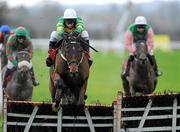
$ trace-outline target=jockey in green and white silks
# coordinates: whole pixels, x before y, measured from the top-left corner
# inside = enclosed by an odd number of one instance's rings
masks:
[[[60,18],[59,18],[58,22],[56,26],[57,26],[57,30],[52,32],[50,36],[49,46],[49,50],[48,51],[49,55],[47,59],[46,58],[46,63],[49,67],[54,64],[55,58],[57,52],[57,48],[61,45],[56,45],[57,42],[62,40],[65,33],[71,33],[75,36],[78,36],[80,34],[83,39],[89,44],[89,37],[88,33],[84,28],[84,23],[82,19],[83,18],[78,17],[75,10],[73,9],[66,9],[64,12],[64,16]],[[83,46],[82,44],[83,51],[84,49],[85,54],[89,61],[90,65],[92,64],[92,60],[89,53],[89,47],[87,46]]]
[[[125,34],[125,47],[129,52],[129,57],[127,63],[126,69],[124,70],[122,74],[125,76],[128,76],[129,72],[130,65],[134,58],[134,54],[136,50],[136,48],[134,44],[139,40],[145,40],[147,45],[148,51],[148,56],[150,60],[153,64],[156,75],[159,76],[161,74],[157,67],[155,56],[153,54],[154,41],[153,39],[154,35],[153,30],[151,26],[147,24],[147,21],[145,17],[143,16],[138,16],[137,18],[136,16],[135,22],[128,27],[128,29]]]

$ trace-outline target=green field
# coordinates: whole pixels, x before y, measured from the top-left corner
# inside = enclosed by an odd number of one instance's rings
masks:
[[[96,53],[92,54],[94,61],[94,62],[90,70],[90,79],[89,77],[87,92],[88,98],[86,102],[87,103],[89,104],[94,103],[111,104],[114,99],[116,99],[117,91],[123,91],[122,87],[122,83],[120,78],[121,66],[123,62],[124,59],[127,58],[127,53],[121,55],[111,52],[106,53],[100,52]],[[155,53],[159,67],[159,68],[163,73],[163,75],[159,78],[157,87],[155,91],[156,93],[163,92],[179,92],[180,90],[180,51],[173,51],[169,52],[155,51]],[[33,63],[35,68],[36,77],[40,82],[40,86],[34,88],[33,95],[33,101],[51,101],[50,95],[48,87],[49,76],[48,75],[48,67],[46,67],[45,63],[45,59],[47,55],[47,51],[36,50],[34,53],[33,59]]]
[[[123,91],[120,77],[121,67],[122,64],[124,59],[127,58],[127,52],[123,55],[116,54],[111,52],[106,53],[98,52],[100,53],[95,53],[92,55],[94,60],[94,62],[91,68],[87,91],[88,98],[86,102],[87,104],[96,103],[107,104],[111,104],[113,100],[115,100],[116,99],[117,91]],[[158,63],[160,70],[164,73],[162,74],[164,75],[159,78],[157,87],[155,91],[156,93],[165,92],[179,92],[180,90],[180,51],[166,52],[159,51],[155,51],[155,53]],[[45,64],[45,59],[47,55],[47,51],[35,50],[33,58],[33,62],[37,79],[41,82],[39,86],[34,88],[33,95],[33,101],[51,101],[50,95],[48,87],[49,76],[48,75],[48,69]],[[2,117],[0,117],[0,129],[2,125]]]

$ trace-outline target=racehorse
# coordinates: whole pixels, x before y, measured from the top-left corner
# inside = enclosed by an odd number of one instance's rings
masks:
[[[52,101],[55,102],[54,104],[56,108],[61,104],[63,104],[84,105],[84,98],[87,86],[88,79],[89,75],[89,66],[87,57],[86,57],[82,47],[83,42],[81,37],[75,37],[71,34],[67,34],[69,35],[65,38],[63,40],[60,47],[59,47],[55,62],[55,68],[53,67],[50,68],[50,83],[49,88],[51,93]]]
[[[152,93],[155,89],[157,82],[157,78],[154,71],[154,68],[151,63],[148,56],[148,51],[146,43],[146,41],[142,40],[138,40],[135,45],[137,50],[136,49],[135,56],[135,57],[133,61],[130,66],[129,74],[130,75],[126,77],[122,75],[121,76],[123,83],[123,85],[125,92],[126,95],[136,95],[137,93],[142,94],[148,94]]]
[[[10,100],[23,101],[30,101],[32,98],[33,89],[33,85],[31,77],[31,72],[30,70],[32,66],[30,63],[30,60],[29,55],[27,51],[19,51],[21,52],[17,52],[17,57],[16,55],[17,63],[17,67],[15,71],[11,74],[11,78],[7,83],[5,90],[5,92]],[[3,69],[3,71],[6,70],[6,65]]]
[[[8,60],[6,54],[6,46],[7,38],[5,38],[5,40],[4,44],[2,44],[0,45],[0,49],[1,63],[1,71],[6,64],[7,64]]]

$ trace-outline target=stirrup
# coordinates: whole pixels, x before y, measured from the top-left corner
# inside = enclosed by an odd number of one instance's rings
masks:
[[[91,66],[93,62],[94,61],[90,58],[91,59],[88,59],[89,66]]]
[[[125,70],[122,72],[122,76],[126,77],[130,74],[127,73],[129,72]]]
[[[162,71],[161,73],[158,69],[156,72],[156,75],[157,77],[162,76]]]
[[[38,86],[40,84],[39,81],[35,80],[34,79],[33,84],[34,86]]]

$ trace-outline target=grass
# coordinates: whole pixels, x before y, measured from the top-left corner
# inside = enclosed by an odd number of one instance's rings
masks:
[[[111,52],[104,53],[100,52],[98,53],[94,53],[93,56],[94,62],[90,70],[90,76],[88,81],[88,85],[87,92],[88,98],[86,103],[91,104],[89,103],[94,103],[111,104],[112,102],[116,97],[117,91],[123,91],[122,87],[122,83],[120,78],[121,66],[125,58],[127,58],[127,53],[121,56],[118,54]],[[155,91],[156,93],[163,92],[168,92],[170,91],[179,92],[180,84],[180,60],[180,52],[178,51],[169,52],[155,51],[155,53],[159,67],[159,69],[163,72],[163,76],[159,78],[157,87]],[[45,64],[45,59],[47,55],[47,51],[36,50],[34,53],[33,62],[37,79],[40,81],[40,86],[34,88],[33,95],[33,101],[51,101],[50,94],[48,87],[49,76],[48,75],[48,69]]]
[[[3,126],[3,118],[0,114],[0,132],[2,132]]]
[[[86,103],[91,104],[89,103],[94,103],[111,104],[113,100],[117,99],[116,98],[117,91],[123,91],[122,87],[122,83],[120,78],[121,66],[125,58],[127,58],[127,53],[121,56],[112,52],[106,53],[98,52],[100,53],[94,53],[93,56],[94,62],[90,70],[90,76],[89,78],[87,92],[88,98]],[[158,84],[155,93],[166,92],[179,92],[180,90],[180,52],[178,51],[169,52],[155,51],[155,53],[159,67],[159,69],[163,72],[163,76],[161,76],[158,80]],[[45,64],[45,60],[47,56],[47,51],[36,50],[34,53],[33,59],[34,69],[35,67],[36,78],[40,81],[40,85],[38,87],[34,88],[33,95],[33,101],[51,101],[50,94],[48,87],[49,77],[48,72],[48,68]],[[2,122],[2,117],[0,115],[0,131],[2,130],[1,128],[3,121]]]

